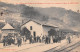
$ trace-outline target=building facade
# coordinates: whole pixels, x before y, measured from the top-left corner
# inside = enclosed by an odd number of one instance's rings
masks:
[[[51,26],[47,25],[43,25],[35,21],[30,20],[27,22],[23,25],[22,24],[21,30],[25,27],[30,31],[32,36],[43,36],[48,35],[48,31],[51,29],[55,29],[56,27]]]

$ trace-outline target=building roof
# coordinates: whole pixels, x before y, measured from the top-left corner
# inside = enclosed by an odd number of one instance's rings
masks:
[[[59,29],[59,31],[68,32],[76,32],[70,29]]]
[[[27,23],[31,21],[32,21],[40,25],[41,25],[41,24],[33,20],[30,20],[25,23]]]
[[[36,23],[45,27],[48,27],[57,28],[59,27],[56,27],[48,25],[44,25],[33,20],[30,20],[28,21],[24,24],[22,26],[31,21],[35,22]]]
[[[37,22],[30,19],[31,20],[29,20],[25,23],[20,26],[22,26],[31,21],[32,21],[40,25],[41,25],[41,24]]]
[[[56,27],[48,25],[43,25],[41,26],[48,27],[57,28],[59,27]]]
[[[11,25],[7,23],[2,29],[14,29]]]

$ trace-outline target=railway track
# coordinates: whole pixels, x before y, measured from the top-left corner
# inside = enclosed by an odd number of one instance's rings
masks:
[[[79,46],[80,46],[80,42],[78,42],[68,47],[66,47],[53,51],[54,52],[69,52]]]
[[[80,41],[76,43],[68,46],[69,45],[65,45],[61,47],[61,46],[56,47],[46,51],[44,52],[69,52],[74,49],[78,47],[79,45],[80,47]]]

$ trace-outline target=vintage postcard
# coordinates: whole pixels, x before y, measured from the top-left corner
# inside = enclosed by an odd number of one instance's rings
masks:
[[[0,52],[80,52],[80,0],[0,0]]]

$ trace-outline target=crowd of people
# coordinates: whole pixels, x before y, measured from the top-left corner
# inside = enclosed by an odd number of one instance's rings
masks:
[[[8,46],[12,44],[17,45],[19,46],[17,47],[21,46],[22,42],[22,40],[21,36],[18,36],[17,38],[9,36],[4,36],[3,39],[3,46]]]
[[[29,44],[38,43],[46,43],[44,44],[56,43],[61,42],[61,37],[50,38],[53,36],[41,36],[43,37],[39,36],[33,36],[31,35],[28,39],[24,36],[17,36],[16,38],[14,37],[8,36],[4,36],[3,41],[3,46],[7,46],[13,44],[18,46],[19,48],[22,44],[22,42],[27,42],[27,40],[29,40]],[[70,44],[71,42],[71,38],[69,36],[67,39]]]
[[[43,37],[39,36],[34,36],[33,38],[32,34],[29,38],[29,41],[30,45],[32,43],[41,43],[50,44],[51,43],[51,39],[52,39],[53,44],[54,43],[56,43],[62,40],[61,39],[60,37],[55,38],[51,38],[53,36],[41,36]]]
[[[3,39],[3,46],[7,46],[13,44],[14,44],[15,40],[14,38],[8,36],[4,36]]]

